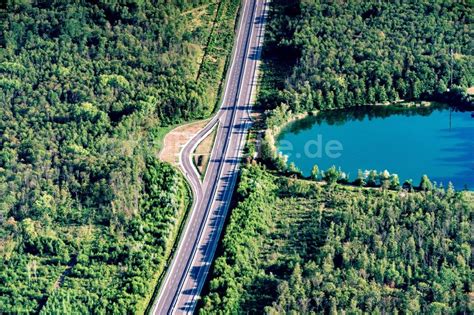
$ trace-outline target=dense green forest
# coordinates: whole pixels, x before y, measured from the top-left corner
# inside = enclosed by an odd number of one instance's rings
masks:
[[[233,210],[221,244],[221,252],[215,263],[201,313],[303,314],[372,313],[423,313],[440,314],[473,312],[471,299],[473,278],[471,245],[474,240],[470,228],[474,213],[474,195],[469,192],[456,192],[451,189],[428,189],[424,192],[411,192],[326,185],[316,182],[273,175],[259,165],[248,165],[243,168],[237,193],[238,204]]]
[[[264,55],[267,65],[278,70],[270,84],[262,89],[260,102],[266,108],[273,108],[282,103],[288,104],[293,112],[304,112],[319,109],[340,108],[370,104],[381,104],[398,100],[414,100],[423,99],[465,103],[473,100],[465,93],[466,88],[474,86],[474,53],[472,44],[474,7],[472,1],[377,1],[344,1],[294,0],[290,1],[274,0],[266,33],[267,40]]]
[[[173,124],[208,116],[216,106],[228,56],[232,45],[235,20],[239,5],[239,0],[206,1],[129,0],[125,1],[11,0],[1,13],[0,66],[0,313],[141,313],[151,296],[189,202],[189,193],[182,177],[172,168],[156,159],[162,135]]]

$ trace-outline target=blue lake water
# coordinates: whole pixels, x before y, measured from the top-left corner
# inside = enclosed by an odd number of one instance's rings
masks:
[[[345,110],[328,111],[293,122],[286,127],[277,138],[277,148],[283,154],[288,156],[288,163],[293,162],[306,176],[310,175],[313,165],[317,164],[320,170],[325,170],[334,165],[348,174],[351,180],[356,179],[358,170],[386,170],[399,175],[401,182],[412,178],[414,184],[418,185],[423,174],[427,174],[431,180],[446,186],[450,180],[457,189],[474,189],[474,118],[469,111],[457,111],[445,106],[433,106],[425,108],[376,107],[372,106]]]

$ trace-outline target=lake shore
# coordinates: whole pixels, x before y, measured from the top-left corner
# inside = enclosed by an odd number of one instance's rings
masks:
[[[280,133],[287,127],[292,123],[296,121],[301,120],[310,116],[315,116],[322,112],[327,112],[331,111],[340,110],[338,107],[334,109],[328,109],[323,111],[317,110],[309,112],[295,114],[290,111],[287,112],[288,116],[284,123],[280,125],[265,129],[263,138],[267,143],[272,153],[275,158],[279,155],[276,145],[276,141]],[[380,106],[398,108],[412,108],[429,107],[438,102],[432,101],[414,101],[396,100],[398,101],[391,102],[368,104],[355,107],[353,108],[363,108],[369,106],[379,107]],[[261,155],[261,152],[258,154]]]
[[[313,165],[318,165],[319,169],[325,170],[334,165],[353,179],[366,171],[376,170],[378,174],[385,170],[398,174],[403,181],[412,179],[416,183],[424,174],[428,174],[433,181],[447,185],[451,180],[459,190],[466,186],[470,187],[474,184],[469,177],[472,160],[469,149],[474,145],[468,135],[473,132],[470,111],[456,110],[446,104],[436,104],[432,106],[415,107],[409,106],[367,106],[290,116],[283,125],[284,111],[278,109],[276,118],[270,118],[273,127],[266,132],[267,147],[279,170],[299,170],[305,176],[310,176]]]

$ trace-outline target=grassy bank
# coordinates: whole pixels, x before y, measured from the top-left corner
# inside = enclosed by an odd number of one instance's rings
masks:
[[[233,47],[235,26],[240,5],[240,0],[222,0],[217,3],[217,10],[213,26],[211,30],[197,77],[197,80],[204,90],[209,106],[208,111],[204,114],[207,116],[214,112],[219,104],[221,95],[221,91],[224,85],[224,80],[231,53]]]

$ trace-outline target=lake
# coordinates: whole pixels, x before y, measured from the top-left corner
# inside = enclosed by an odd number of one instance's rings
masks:
[[[355,180],[359,169],[363,171],[375,169],[379,172],[385,170],[399,175],[401,183],[408,179],[413,179],[413,184],[418,185],[423,174],[427,174],[431,180],[447,186],[450,180],[457,189],[474,189],[474,118],[470,111],[458,111],[446,106],[434,105],[429,107],[417,108],[406,108],[399,106],[366,106],[343,110],[326,111],[291,123],[277,137],[277,150],[288,157],[288,163],[293,162],[306,176],[310,175],[313,165],[317,164],[320,170],[325,170],[334,165],[349,175],[350,180]]]

